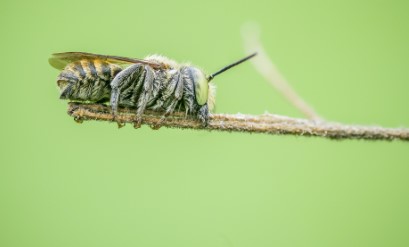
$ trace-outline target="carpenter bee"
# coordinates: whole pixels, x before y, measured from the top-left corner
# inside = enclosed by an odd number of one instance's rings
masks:
[[[105,103],[109,102],[114,116],[116,115],[119,107],[131,107],[136,108],[135,128],[140,127],[144,111],[149,110],[163,112],[163,117],[156,127],[159,128],[162,121],[170,114],[175,111],[181,111],[201,121],[205,127],[208,123],[210,111],[215,107],[215,85],[211,82],[214,77],[227,70],[255,56],[255,53],[223,68],[215,73],[206,76],[202,70],[189,64],[179,64],[168,58],[158,55],[151,55],[141,59],[93,54],[81,52],[54,53],[49,60],[50,65],[61,71],[57,79],[57,84],[60,90],[60,99],[65,99],[76,101],[99,103]]]

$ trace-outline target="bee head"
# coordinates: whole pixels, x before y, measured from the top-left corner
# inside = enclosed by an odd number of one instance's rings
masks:
[[[208,84],[209,82],[206,76],[203,71],[199,69],[192,66],[188,67],[189,75],[192,81],[193,81],[196,99],[197,103],[200,105],[204,105],[207,101],[208,100],[209,86]]]

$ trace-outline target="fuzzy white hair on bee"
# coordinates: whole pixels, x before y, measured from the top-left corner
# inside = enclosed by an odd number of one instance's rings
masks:
[[[178,69],[180,66],[177,62],[165,56],[158,54],[152,54],[145,57],[144,60],[151,61],[160,64],[165,64],[170,67],[168,68],[170,69]]]

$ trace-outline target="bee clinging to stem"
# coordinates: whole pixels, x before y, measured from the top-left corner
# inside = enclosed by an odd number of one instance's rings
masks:
[[[188,64],[179,64],[172,60],[159,55],[152,55],[142,59],[102,55],[80,52],[54,53],[48,61],[55,68],[62,70],[57,79],[57,84],[60,89],[60,98],[75,101],[81,101],[97,103],[109,102],[112,110],[112,114],[116,115],[119,106],[136,108],[135,127],[140,127],[144,111],[149,110],[163,112],[162,122],[170,114],[175,111],[181,111],[198,119],[206,126],[209,119],[209,113],[214,108],[215,100],[215,87],[212,81],[214,77],[231,68],[255,56],[255,53],[227,66],[216,72],[207,76],[201,69]],[[154,127],[160,128],[161,121]]]

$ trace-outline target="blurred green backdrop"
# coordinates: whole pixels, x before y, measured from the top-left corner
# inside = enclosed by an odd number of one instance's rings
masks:
[[[409,86],[409,1],[344,0],[340,1],[102,1],[18,1],[4,0],[0,3],[2,90],[1,102],[0,215],[0,246],[179,246],[225,246],[229,247],[252,246],[409,246],[409,145],[402,142],[333,141],[313,138],[201,132],[164,129],[154,131],[146,127],[135,131],[131,126],[118,130],[115,124],[96,122],[77,124],[66,114],[66,102],[60,101],[55,81],[58,72],[48,65],[47,59],[52,52],[79,51],[136,57],[154,53],[164,54],[179,61],[190,61],[210,72],[244,55],[240,33],[241,26],[248,21],[258,21],[262,30],[262,40],[269,55],[298,92],[325,118],[346,123],[375,124],[390,127],[409,126],[408,94]],[[266,111],[296,117],[303,117],[287,102],[247,63],[219,77],[216,81],[218,87],[217,112],[259,114]]]

